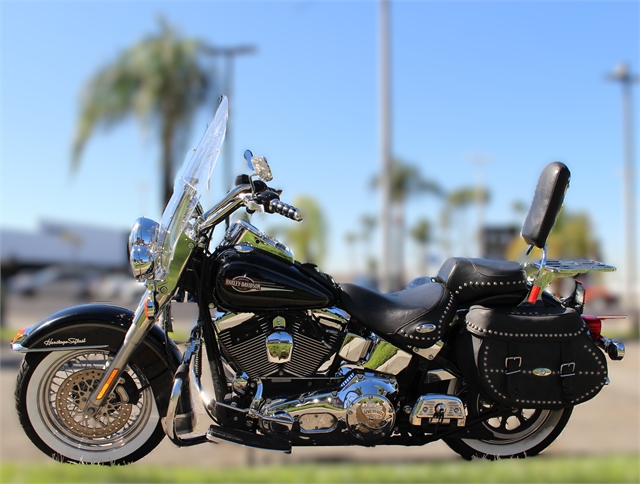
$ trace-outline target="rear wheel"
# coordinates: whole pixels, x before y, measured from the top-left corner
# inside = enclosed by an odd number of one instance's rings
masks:
[[[447,445],[465,459],[484,458],[492,460],[503,458],[518,458],[536,455],[549,446],[560,434],[566,425],[571,415],[573,407],[555,410],[525,409],[514,409],[511,414],[489,419],[480,424],[491,433],[492,437],[487,439],[470,439],[454,438],[444,439]],[[469,417],[475,417],[494,410],[496,404],[478,394],[470,395],[468,410]]]
[[[97,385],[112,356],[108,351],[89,349],[51,352],[42,358],[29,355],[22,364],[18,377],[16,392],[16,405],[20,420],[25,432],[38,448],[55,459],[65,462],[78,462],[114,465],[130,463],[143,457],[159,444],[164,435],[152,388],[141,370],[133,365],[127,366],[109,400],[99,411],[97,416],[89,417],[83,414],[82,409],[88,398]]]

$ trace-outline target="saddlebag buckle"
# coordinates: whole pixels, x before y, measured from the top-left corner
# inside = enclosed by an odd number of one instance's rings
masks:
[[[569,363],[565,363],[561,365],[560,370],[560,375],[561,377],[565,377],[574,376],[575,374],[575,362],[571,362]]]
[[[510,375],[520,373],[520,368],[522,364],[522,357],[517,356],[515,357],[507,357],[505,360],[505,375]]]

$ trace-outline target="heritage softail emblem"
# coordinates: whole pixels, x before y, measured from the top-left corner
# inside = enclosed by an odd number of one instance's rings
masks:
[[[262,291],[262,285],[245,276],[237,276],[231,279],[225,277],[224,284],[231,287],[237,291],[242,292]]]
[[[57,346],[74,345],[86,343],[86,338],[69,338],[66,340],[55,340],[51,338],[43,342],[45,346],[59,345]]]

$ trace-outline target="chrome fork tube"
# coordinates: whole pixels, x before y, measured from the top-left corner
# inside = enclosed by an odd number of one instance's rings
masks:
[[[97,409],[101,407],[108,399],[113,389],[117,384],[120,374],[126,366],[133,353],[144,339],[153,324],[155,319],[147,317],[147,308],[149,301],[153,296],[151,292],[147,291],[143,297],[137,309],[132,323],[125,336],[123,343],[114,358],[109,364],[99,383],[92,393],[84,409],[84,413],[91,416],[95,414]]]

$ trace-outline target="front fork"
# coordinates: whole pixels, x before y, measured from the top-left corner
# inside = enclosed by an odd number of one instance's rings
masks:
[[[128,363],[130,358],[151,329],[155,321],[155,310],[156,306],[153,291],[148,290],[142,298],[136,311],[131,325],[125,336],[123,343],[113,359],[108,365],[100,381],[89,398],[84,410],[85,415],[92,416],[96,414],[98,409],[107,402],[113,390],[117,385],[120,375]]]

